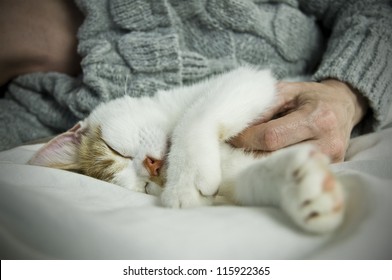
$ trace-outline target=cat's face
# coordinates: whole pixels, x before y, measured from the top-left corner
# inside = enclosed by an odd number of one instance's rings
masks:
[[[162,185],[165,171],[165,159],[168,147],[168,121],[163,113],[147,98],[143,99],[121,98],[100,106],[86,119],[69,131],[57,137],[42,148],[29,163],[64,169],[69,169],[134,190],[143,192],[147,189],[154,193],[158,186]]]

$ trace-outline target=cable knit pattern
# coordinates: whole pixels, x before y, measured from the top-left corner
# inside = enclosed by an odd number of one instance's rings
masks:
[[[362,123],[362,132],[369,128],[376,129],[381,123],[391,100],[392,93],[391,76],[392,7],[388,0],[227,0],[74,0],[86,17],[78,33],[79,42],[78,51],[83,58],[82,65],[83,74],[77,78],[58,73],[34,73],[21,76],[10,83],[5,99],[0,100],[0,151],[36,138],[43,137],[66,130],[79,120],[87,116],[99,103],[125,95],[137,96],[151,95],[160,90],[195,82],[214,74],[226,71],[244,63],[272,68],[277,78],[289,75],[313,74],[315,80],[337,78],[350,84],[369,99],[373,113]]]
[[[365,95],[368,99],[372,109],[373,117],[367,119],[362,123],[363,129],[368,130],[376,127],[382,123],[388,112],[392,98],[392,15],[391,2],[367,0],[369,1],[342,1],[342,5],[334,18],[329,17],[330,21],[334,21],[331,38],[328,43],[328,47],[325,54],[320,67],[314,76],[318,80],[329,78],[334,78],[345,81]],[[380,11],[388,11],[389,14],[380,13]],[[349,30],[348,37],[346,31]]]

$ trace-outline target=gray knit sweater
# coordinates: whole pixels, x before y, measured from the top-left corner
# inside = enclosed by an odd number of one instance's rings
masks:
[[[190,0],[76,0],[78,6],[85,15],[85,20],[78,32],[79,43],[78,50],[83,59],[82,66],[83,74],[77,78],[58,73],[34,73],[18,77],[9,85],[5,98],[0,100],[0,151],[25,142],[58,133],[69,128],[77,121],[85,117],[100,103],[126,94],[133,96],[150,95],[159,90],[182,85],[197,81],[213,74],[228,70],[244,63],[271,67],[278,77],[308,73],[316,80],[335,78],[347,82],[368,98],[372,111],[362,123],[362,127],[376,129],[382,122],[391,102],[392,88],[392,3],[387,0]]]

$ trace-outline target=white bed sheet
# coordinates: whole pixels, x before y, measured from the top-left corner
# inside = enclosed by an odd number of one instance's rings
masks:
[[[81,175],[54,169],[26,165],[25,163],[40,145],[24,146],[0,153],[0,259],[229,259],[392,259],[392,128],[387,126],[384,130],[352,140],[348,154],[348,161],[332,166],[345,181],[348,177],[355,182],[347,187],[350,199],[346,221],[340,230],[333,234],[320,236],[307,234],[295,228],[280,210],[266,207],[240,207],[227,205],[180,210],[161,208],[156,197],[130,191],[114,185]]]

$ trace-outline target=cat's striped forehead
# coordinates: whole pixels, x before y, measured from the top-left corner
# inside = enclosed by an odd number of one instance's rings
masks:
[[[88,131],[82,138],[79,155],[80,167],[82,173],[89,176],[95,177],[95,178],[107,181],[112,181],[118,173],[126,167],[126,161],[120,156],[106,144],[102,137],[102,128],[99,126],[95,126]]]

